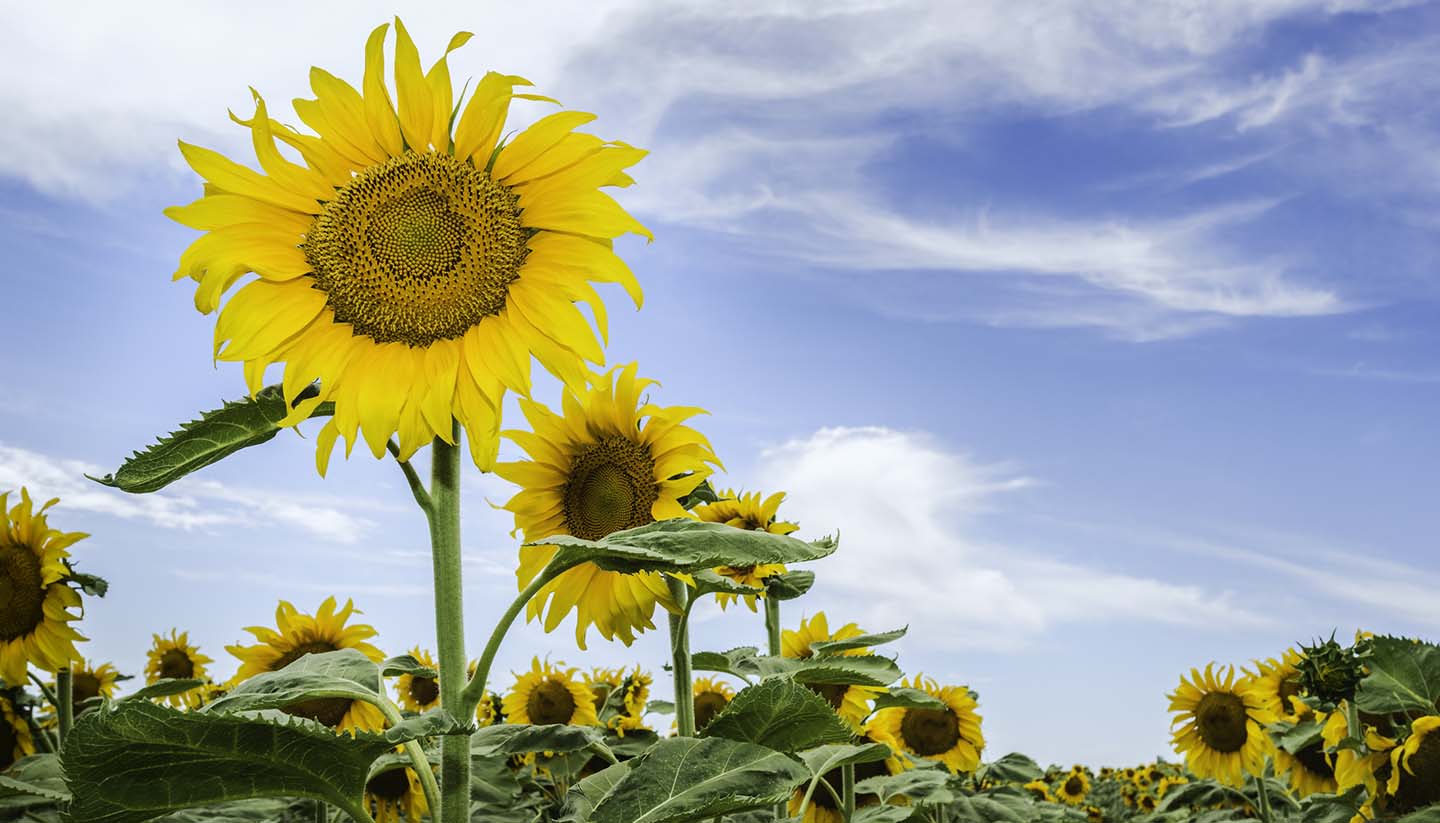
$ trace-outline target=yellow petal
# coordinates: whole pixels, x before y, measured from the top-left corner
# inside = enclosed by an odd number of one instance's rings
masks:
[[[396,34],[395,79],[399,108],[399,122],[406,145],[414,151],[423,153],[428,149],[433,125],[433,98],[422,71],[418,50],[398,15],[395,19]]]
[[[502,149],[495,162],[492,175],[496,180],[510,184],[514,184],[509,178],[539,158],[548,150],[560,143],[574,128],[597,119],[595,114],[576,111],[564,111],[543,117],[518,135]]]
[[[365,121],[374,140],[389,156],[399,156],[404,149],[398,119],[384,79],[384,43],[389,24],[382,24],[373,30],[367,41],[365,53],[366,57],[363,85]]]
[[[307,214],[318,214],[321,205],[313,198],[290,190],[257,172],[233,161],[214,151],[180,141],[179,146],[183,156],[194,171],[206,180],[229,193],[247,196],[283,208]]]

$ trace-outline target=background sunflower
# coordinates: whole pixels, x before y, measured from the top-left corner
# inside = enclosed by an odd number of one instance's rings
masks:
[[[578,679],[574,668],[566,669],[560,664],[542,663],[538,657],[532,659],[532,670],[516,675],[516,682],[503,701],[503,710],[508,723],[543,725],[554,724],[583,725],[599,725],[592,692],[582,679]]]
[[[1179,687],[1170,696],[1169,710],[1177,714],[1171,725],[1181,727],[1172,734],[1175,749],[1185,755],[1187,765],[1196,775],[1212,778],[1231,786],[1241,786],[1245,774],[1261,774],[1265,757],[1272,753],[1273,746],[1262,725],[1276,721],[1277,715],[1265,705],[1263,697],[1255,692],[1253,678],[1246,676],[1236,678],[1234,667],[1228,667],[1223,674],[1216,672],[1213,662],[1203,671],[1192,669],[1189,679],[1182,677]]]
[[[947,704],[945,709],[889,708],[879,710],[865,726],[865,730],[873,739],[885,743],[898,753],[903,752],[942,763],[953,773],[972,772],[977,768],[985,743],[981,728],[982,717],[975,711],[979,706],[967,687],[941,686],[932,679],[918,675],[902,685],[923,691]],[[896,756],[888,761],[893,771],[913,766],[907,758]]]
[[[17,760],[35,752],[35,746],[28,720],[18,712],[8,696],[0,693],[0,772],[4,772]]]
[[[435,678],[423,677],[406,673],[399,676],[396,683],[398,700],[403,709],[416,713],[422,713],[440,705],[440,691],[438,682]],[[438,671],[438,665],[428,651],[416,646],[408,652],[420,665]]]
[[[21,488],[19,503],[9,506],[9,492],[0,493],[0,590],[5,596],[0,598],[0,680],[17,687],[25,684],[29,664],[52,673],[80,657],[74,644],[87,639],[67,624],[80,618],[69,610],[81,606],[81,596],[67,581],[70,574],[68,547],[89,535],[77,532],[65,534],[48,526],[47,512],[59,499],[50,500],[36,512],[27,488]]]
[[[788,535],[798,530],[798,524],[777,520],[778,509],[786,495],[781,491],[762,499],[760,492],[738,493],[731,488],[718,492],[719,500],[696,507],[693,512],[702,521],[724,523],[740,529],[765,531],[773,534]],[[766,578],[786,572],[784,564],[760,564],[741,567],[723,566],[715,569],[716,573],[748,586],[763,587]],[[722,610],[741,596],[727,593],[716,593],[716,599]],[[757,611],[757,595],[742,595],[751,612]]]
[[[728,683],[713,677],[696,677],[692,683],[692,691],[694,702],[696,730],[701,730],[728,705],[735,695],[735,691]]]
[[[152,635],[152,646],[148,652],[145,674],[147,684],[152,684],[162,679],[194,678],[204,680],[208,678],[205,665],[214,662],[211,658],[200,653],[197,647],[189,644],[188,633],[177,633],[177,629],[172,629],[169,637],[159,634]],[[201,705],[204,695],[203,685],[180,694],[170,695],[164,699],[172,706],[195,708]]]

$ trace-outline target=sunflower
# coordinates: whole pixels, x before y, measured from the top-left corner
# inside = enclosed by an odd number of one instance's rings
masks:
[[[423,817],[430,812],[418,775],[410,767],[397,767],[379,773],[368,780],[365,787],[365,799],[367,807],[373,809],[374,823],[421,823]]]
[[[1276,776],[1288,776],[1290,787],[1297,798],[1303,798],[1315,793],[1337,793],[1337,781],[1332,761],[1325,753],[1323,740],[1318,740],[1292,754],[1279,746],[1275,746],[1274,759]],[[1316,713],[1318,722],[1324,727],[1328,722],[1324,713]]]
[[[1156,793],[1158,798],[1163,798],[1170,789],[1176,786],[1189,783],[1188,777],[1180,776],[1165,776],[1156,785]]]
[[[35,747],[28,721],[15,710],[15,706],[7,696],[0,694],[0,774],[6,770],[19,759],[35,752]]]
[[[1296,649],[1287,649],[1279,660],[1272,658],[1263,661],[1255,660],[1256,669],[1255,673],[1245,672],[1252,680],[1253,692],[1263,707],[1269,710],[1281,719],[1296,722],[1303,706],[1308,714],[1308,707],[1293,700],[1301,695],[1301,675],[1298,665],[1304,658]]]
[[[1091,782],[1086,772],[1073,770],[1059,782],[1055,790],[1055,795],[1059,800],[1071,805],[1077,806],[1082,804],[1091,787]]]
[[[1101,823],[1105,820],[1104,812],[1100,807],[1093,805],[1087,805],[1084,809],[1088,823]]]
[[[854,622],[846,624],[833,632],[829,631],[827,616],[822,610],[808,620],[803,619],[796,630],[783,630],[781,640],[781,656],[798,659],[807,659],[814,655],[811,644],[822,641],[841,640],[858,636],[864,633]],[[858,729],[870,712],[871,702],[876,695],[884,692],[883,688],[860,685],[830,684],[806,684],[808,688],[825,698],[842,718]],[[870,654],[870,649],[860,648],[838,653],[849,657]]]
[[[1393,798],[1389,812],[1407,812],[1433,804],[1440,804],[1440,716],[1428,715],[1413,721],[1408,739],[1390,752],[1390,773],[1386,788],[1387,793]]]
[[[822,779],[830,788],[820,784],[812,795],[802,819],[798,816],[808,782],[801,784],[792,794],[788,802],[788,812],[790,819],[805,823],[844,823],[845,819],[840,804],[836,802],[836,796],[841,793],[843,785],[842,769],[838,767],[826,773]],[[872,761],[854,765],[854,778],[856,783],[872,777],[884,776],[890,773],[884,761]],[[881,801],[877,795],[865,793],[855,793],[855,809],[878,805]],[[882,742],[871,738],[860,740],[860,745]]]
[[[695,724],[697,731],[703,729],[722,711],[726,708],[735,695],[735,691],[726,682],[710,677],[698,677],[693,680],[692,689],[694,704]]]
[[[503,706],[503,699],[500,695],[486,691],[476,708],[476,717],[478,725],[482,727],[501,724],[506,722],[506,716]]]
[[[71,666],[72,690],[72,710],[77,718],[87,701],[97,698],[114,699],[121,673],[109,662],[96,666],[83,659],[76,659]]]
[[[214,661],[210,658],[199,653],[198,647],[189,644],[188,633],[179,633],[173,628],[169,637],[159,634],[152,635],[152,648],[148,651],[145,672],[147,684],[153,684],[162,679],[207,679],[205,665]],[[203,684],[181,694],[171,695],[164,699],[172,706],[198,708],[203,698]]]
[[[195,306],[205,314],[220,310],[214,334],[216,359],[241,362],[251,393],[261,388],[267,366],[284,362],[283,392],[295,410],[283,424],[299,423],[322,399],[335,401],[335,413],[317,438],[317,466],[323,474],[337,438],[345,438],[347,454],[361,437],[378,459],[397,432],[402,460],[436,437],[452,442],[452,417],[465,429],[475,464],[487,470],[494,462],[502,397],[507,390],[529,395],[531,356],[565,382],[583,386],[588,362],[603,362],[600,340],[575,302],[588,303],[602,339],[606,333],[606,308],[590,282],[620,282],[638,306],[642,295],[633,275],[610,246],[620,234],[652,235],[600,189],[634,183],[625,171],[647,152],[576,131],[595,116],[574,110],[549,114],[502,145],[510,102],[517,98],[556,102],[514,90],[531,83],[520,77],[487,72],[463,107],[457,107],[446,58],[472,36],[460,32],[426,73],[413,40],[397,17],[393,102],[385,78],[387,23],[368,36],[361,90],[317,67],[309,74],[315,98],[295,100],[295,113],[315,134],[304,134],[271,118],[258,92],[252,119],[234,121],[250,130],[260,173],[205,148],[180,142],[180,152],[205,183],[204,197],[165,213],[187,227],[205,232],[181,255],[176,277],[196,280]],[[299,152],[304,166],[285,159],[275,140]],[[221,306],[222,297],[249,272],[257,274]],[[301,391],[318,380],[319,395],[297,405]]]
[[[1369,797],[1373,798],[1377,793],[1378,783],[1376,771],[1389,762],[1389,752],[1395,748],[1397,741],[1380,735],[1372,728],[1366,727],[1364,736],[1367,753],[1362,754],[1351,748],[1339,748],[1339,744],[1349,735],[1347,703],[1343,702],[1328,717],[1322,728],[1322,739],[1326,749],[1334,751],[1332,762],[1337,794],[1359,785],[1365,786]]]
[[[982,718],[976,713],[977,702],[966,686],[940,686],[932,679],[919,675],[901,685],[923,691],[947,704],[945,709],[899,708],[881,709],[864,727],[867,733],[890,746],[897,754],[901,751],[944,764],[952,773],[973,772],[979,764],[984,742],[981,726]],[[898,771],[911,765],[907,759],[896,756],[888,761],[892,770]]]
[[[80,618],[68,610],[82,606],[80,595],[69,584],[68,547],[89,535],[77,532],[63,533],[49,527],[46,512],[59,501],[52,499],[35,512],[27,489],[21,487],[19,503],[9,507],[9,492],[0,494],[0,681],[16,686],[24,685],[28,664],[53,673],[80,656],[73,643],[86,639],[67,624]]]
[[[798,524],[777,519],[778,508],[786,496],[782,491],[763,498],[759,492],[741,493],[728,489],[720,492],[717,502],[695,507],[694,514],[703,521],[724,523],[745,530],[755,530],[782,535],[788,535],[798,530]],[[717,573],[744,585],[763,588],[766,578],[785,573],[786,569],[783,564],[761,564],[741,567],[724,566],[714,569]],[[740,596],[720,592],[716,598],[723,611]],[[751,612],[757,611],[756,599],[761,595],[742,595]]]
[[[543,665],[538,657],[532,659],[532,670],[516,676],[516,682],[503,701],[503,710],[508,723],[538,725],[561,724],[586,726],[598,724],[592,694],[583,681],[576,678],[576,669],[563,669],[563,663],[552,665],[547,661]]]
[[[1049,786],[1042,778],[1037,778],[1025,784],[1021,787],[1030,793],[1035,799],[1048,802],[1053,802],[1053,797]]]
[[[336,598],[328,597],[313,616],[301,613],[288,601],[280,601],[275,614],[276,629],[258,626],[245,628],[260,642],[253,646],[231,645],[225,648],[242,663],[234,679],[237,683],[259,674],[279,670],[307,654],[355,649],[377,663],[385,657],[380,650],[366,641],[377,634],[374,628],[365,624],[346,625],[351,615],[359,613],[350,600],[338,613]],[[367,702],[340,698],[318,698],[297,703],[285,708],[286,713],[312,719],[338,730],[377,730],[384,728],[384,718],[379,709]]]
[[[406,673],[399,676],[396,685],[400,705],[407,710],[418,714],[440,706],[440,692],[438,682],[435,678],[418,676]],[[417,646],[408,652],[421,666],[438,671],[438,666],[428,651]]]
[[[1142,794],[1137,799],[1136,804],[1139,810],[1145,813],[1153,813],[1157,807],[1157,800],[1155,796],[1150,794]]]
[[[697,487],[719,462],[705,437],[682,422],[703,411],[693,407],[662,407],[643,402],[641,394],[653,382],[637,377],[634,363],[605,375],[588,391],[565,391],[563,417],[534,401],[522,400],[520,405],[534,432],[510,431],[505,434],[530,454],[530,460],[496,464],[496,473],[523,488],[505,504],[528,542],[563,534],[592,540],[658,520],[690,516],[678,501]],[[553,631],[573,608],[577,613],[576,636],[579,647],[584,650],[586,633],[592,623],[607,640],[618,637],[629,646],[636,631],[655,628],[651,619],[656,603],[672,605],[665,580],[659,573],[620,574],[586,563],[568,570],[549,583],[528,604],[529,619],[544,617],[545,631]],[[556,553],[551,545],[521,548],[517,576],[521,589],[535,578]]]
[[[1222,678],[1211,663],[1203,672],[1192,668],[1190,680],[1182,677],[1177,691],[1170,695],[1169,711],[1178,713],[1171,726],[1181,725],[1172,735],[1176,751],[1185,755],[1188,767],[1198,776],[1213,778],[1232,787],[1241,785],[1245,773],[1260,774],[1266,757],[1274,748],[1262,725],[1277,720],[1274,711],[1265,705],[1255,691],[1252,678],[1245,675],[1236,680],[1234,667],[1228,667]]]

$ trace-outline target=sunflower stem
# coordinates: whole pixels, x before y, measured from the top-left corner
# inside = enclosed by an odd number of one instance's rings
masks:
[[[1272,813],[1266,785],[1266,775],[1269,771],[1270,759],[1266,756],[1264,767],[1261,774],[1255,778],[1257,786],[1259,805],[1259,812],[1262,823],[1272,823]]]
[[[780,602],[778,598],[765,596],[761,598],[764,604],[764,613],[767,635],[768,653],[772,656],[780,656],[782,648],[781,641]],[[774,816],[776,820],[784,820],[788,815],[787,803],[781,802],[774,807]]]
[[[688,627],[683,615],[689,598],[688,586],[683,582],[671,576],[665,576],[673,600],[681,613],[670,612],[669,625],[671,635],[672,663],[675,697],[675,709],[678,734],[683,737],[694,737],[696,732],[691,663],[688,638]]]
[[[841,767],[842,777],[842,787],[844,819],[847,823],[852,820],[855,812],[855,768],[853,764],[846,764]]]
[[[432,768],[421,744],[414,739],[405,743],[403,747],[411,762],[411,768],[419,778],[428,807],[432,810],[441,808],[441,793]],[[388,724],[393,726],[403,721],[403,717],[388,695],[381,691],[381,702],[378,706],[386,718]]]
[[[398,443],[392,439],[386,443],[387,451],[395,458],[405,477],[415,499],[420,508],[429,516],[433,504],[429,493],[426,489],[423,482],[411,463],[400,458],[400,449]]]
[[[466,720],[464,693],[466,682],[466,665],[464,640],[462,566],[460,542],[460,471],[459,426],[452,422],[452,444],[438,437],[432,443],[432,473],[428,507],[424,506],[431,533],[441,703],[462,721]],[[469,818],[470,783],[470,737],[465,734],[447,734],[442,738],[441,767],[441,806],[431,811],[444,823],[462,823]]]
[[[328,823],[329,819],[328,808],[324,801],[315,799],[314,804],[313,818],[316,823]]]
[[[478,662],[474,674],[464,688],[462,709],[468,714],[473,714],[483,696],[488,680],[488,674],[503,639],[519,613],[542,588],[573,565],[552,561],[525,587],[513,601],[494,628]]]
[[[57,699],[56,704],[59,727],[59,740],[62,747],[73,725],[73,674],[68,665],[57,672]]]

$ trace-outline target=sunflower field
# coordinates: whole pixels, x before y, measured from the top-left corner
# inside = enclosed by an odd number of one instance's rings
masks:
[[[1440,647],[1422,640],[1361,633],[1349,644],[1322,639],[1246,665],[1207,663],[1181,676],[1170,698],[1174,761],[1042,767],[1024,754],[988,751],[980,695],[966,684],[935,681],[885,651],[906,630],[857,625],[822,613],[788,619],[840,544],[837,533],[805,535],[780,512],[786,495],[712,486],[721,460],[695,422],[699,407],[658,404],[637,363],[605,367],[606,306],[594,284],[618,283],[639,307],[643,292],[612,241],[649,232],[611,197],[646,151],[577,130],[596,116],[562,108],[514,134],[505,127],[512,102],[558,106],[520,77],[490,72],[473,84],[453,82],[446,57],[471,37],[460,32],[427,69],[400,19],[370,34],[359,87],[317,68],[310,75],[314,97],[293,102],[304,132],[274,119],[257,91],[247,128],[261,172],[203,147],[180,143],[181,155],[202,180],[201,197],[166,214],[201,234],[181,253],[175,279],[192,281],[196,309],[215,314],[214,358],[241,364],[247,393],[138,451],[96,482],[128,494],[148,494],[291,428],[314,429],[316,470],[323,476],[340,441],[395,464],[429,525],[436,634],[433,650],[379,637],[350,600],[276,604],[272,623],[245,628],[249,642],[201,650],[180,627],[155,627],[143,673],[83,657],[85,601],[106,595],[107,581],[83,572],[83,533],[63,531],[65,507],[16,488],[0,498],[0,821],[285,821],[567,823],[1010,821],[1440,821]],[[459,482],[467,461],[519,489],[504,505],[518,536],[516,598],[494,610],[464,609]],[[585,671],[539,655],[522,672],[495,672],[496,653],[521,615],[550,631],[572,626],[579,651],[595,638],[630,645],[643,632],[667,632],[669,658]],[[712,596],[753,645],[692,650],[689,625],[694,606]],[[531,380],[537,362],[560,383],[558,405],[545,405]],[[501,439],[524,451],[526,460],[499,461]],[[524,418],[501,426],[508,397]]]

